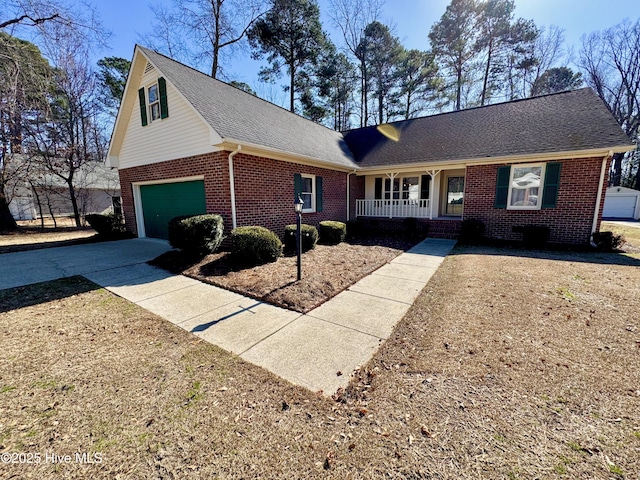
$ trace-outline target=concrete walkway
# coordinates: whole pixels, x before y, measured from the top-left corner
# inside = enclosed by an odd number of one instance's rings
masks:
[[[427,239],[401,255],[324,304],[305,315],[277,307],[179,275],[174,275],[143,263],[170,249],[166,242],[146,239],[132,240],[4,254],[0,256],[0,289],[9,288],[74,275],[82,275],[118,295],[160,316],[210,342],[274,373],[291,382],[328,395],[347,385],[354,370],[368,361],[405,313],[454,245],[455,240]]]
[[[451,240],[427,239],[322,305],[305,315],[268,304],[182,276],[177,276],[144,264],[88,273],[86,277],[116,294],[166,319],[203,339],[266,369],[295,384],[330,395],[349,383],[351,373],[369,360],[382,342],[389,337],[395,325],[404,315],[455,243]]]

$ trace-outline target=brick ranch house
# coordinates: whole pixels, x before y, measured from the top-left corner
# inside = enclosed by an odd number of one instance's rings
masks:
[[[551,228],[551,242],[585,244],[600,226],[608,168],[613,154],[634,148],[603,103],[589,88],[359,129],[340,133],[314,123],[146,48],[136,46],[131,68],[109,148],[109,163],[119,169],[123,210],[128,230],[139,236],[167,238],[167,222],[176,215],[214,213],[223,215],[226,231],[241,225],[263,225],[281,235],[286,225],[294,222],[293,201],[299,194],[304,201],[304,223],[316,224],[323,220],[374,219],[382,224],[412,218],[429,225],[429,236],[454,236],[464,218],[482,219],[489,237],[517,241],[519,225],[542,225]]]

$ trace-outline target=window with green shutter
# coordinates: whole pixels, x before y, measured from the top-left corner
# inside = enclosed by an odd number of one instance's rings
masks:
[[[168,118],[169,114],[167,96],[166,80],[161,76],[158,80],[159,95],[160,111],[160,118],[163,119]]]
[[[141,123],[143,127],[147,125],[148,124],[147,113],[145,90],[144,88],[140,88],[138,91],[140,108],[141,122]]]
[[[509,183],[511,167],[509,166],[502,166],[498,168],[496,185],[495,208],[503,209],[507,207],[507,200],[509,192]]]
[[[512,210],[538,210],[542,208],[555,208],[559,189],[561,164],[557,162],[551,162],[546,164],[542,163],[530,164],[517,164],[509,166],[503,166],[498,168],[496,187],[495,208],[506,208]]]
[[[294,201],[297,201],[298,197],[300,197],[304,203],[303,208],[303,213],[323,212],[323,181],[322,177],[314,175],[296,173],[294,176]]]
[[[542,194],[542,203],[541,207],[546,209],[549,208],[556,208],[560,182],[560,173],[562,164],[558,162],[555,162],[546,164],[546,169],[544,181],[544,186]]]

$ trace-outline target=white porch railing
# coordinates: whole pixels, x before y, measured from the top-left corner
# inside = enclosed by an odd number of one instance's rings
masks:
[[[378,199],[374,200],[362,200],[358,199],[356,202],[356,216],[363,217],[371,217],[406,218],[410,217],[419,218],[428,218],[430,211],[430,204],[428,199],[420,200],[395,199],[391,200]]]

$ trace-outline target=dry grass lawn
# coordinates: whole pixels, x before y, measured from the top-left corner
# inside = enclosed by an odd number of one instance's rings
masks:
[[[58,221],[58,227],[54,227],[50,220],[45,224],[45,228],[41,228],[39,221],[22,221],[18,222],[19,228],[14,231],[0,231],[0,254],[33,249],[70,245],[87,241],[97,234],[91,227],[77,228],[71,219],[63,218]]]
[[[72,455],[71,464],[7,464],[0,466],[0,478],[244,478],[621,479],[640,478],[640,261],[621,254],[573,254],[459,246],[445,261],[396,330],[344,393],[331,400],[294,386],[211,345],[108,292],[78,278],[0,292],[0,452]],[[100,464],[75,463],[75,452],[102,453]]]
[[[626,226],[610,222],[603,221],[601,225],[601,231],[610,231],[617,235],[621,235],[625,238],[626,242],[622,249],[624,251],[634,257],[640,258],[640,224],[636,227]]]

